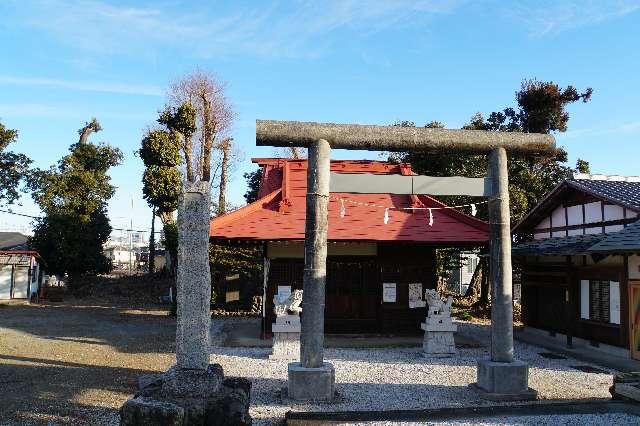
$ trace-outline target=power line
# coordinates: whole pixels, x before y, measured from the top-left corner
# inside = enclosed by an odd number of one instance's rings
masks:
[[[42,217],[36,216],[32,216],[28,215],[5,210],[0,209],[0,213],[1,212],[5,213],[25,217],[31,218],[38,219]]]
[[[35,219],[42,219],[42,217],[40,216],[35,216],[19,213],[6,210],[0,209],[0,212],[14,215],[24,217]],[[112,228],[112,230],[117,231],[137,232],[150,233],[150,230],[138,230],[134,229],[118,228]],[[153,233],[162,233],[162,231],[156,231]]]

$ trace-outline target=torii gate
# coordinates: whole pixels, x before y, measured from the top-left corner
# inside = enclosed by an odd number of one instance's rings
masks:
[[[535,399],[537,393],[528,387],[528,364],[513,358],[513,322],[511,244],[507,162],[507,151],[524,155],[552,155],[556,150],[554,137],[546,134],[439,129],[409,127],[256,120],[256,145],[261,146],[290,147],[308,147],[308,167],[306,205],[303,315],[301,325],[301,346],[300,361],[288,365],[288,396],[296,400],[333,400],[336,376],[333,366],[323,358],[328,212],[330,185],[330,148],[357,150],[460,152],[488,154],[487,189],[490,230],[490,274],[492,285],[491,358],[478,360],[477,381],[474,385],[490,399]]]

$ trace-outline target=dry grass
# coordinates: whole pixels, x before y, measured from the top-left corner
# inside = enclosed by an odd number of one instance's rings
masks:
[[[174,285],[174,279],[163,273],[157,273],[152,275],[145,274],[141,275],[115,277],[105,276],[87,276],[80,279],[75,284],[73,293],[67,295],[80,300],[84,303],[100,303],[114,305],[143,306],[153,306],[158,304],[159,297],[168,295],[170,287]]]

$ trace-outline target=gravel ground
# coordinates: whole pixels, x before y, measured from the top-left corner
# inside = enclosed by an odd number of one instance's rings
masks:
[[[480,419],[455,421],[449,420],[441,422],[373,422],[357,423],[357,425],[378,426],[398,426],[421,425],[436,426],[443,425],[466,426],[503,426],[511,425],[554,426],[558,425],[569,426],[601,425],[634,426],[638,425],[638,417],[632,415],[615,413],[611,414],[600,414],[596,415],[590,414],[564,415],[519,416],[499,416]],[[356,425],[356,423],[338,423],[342,426],[347,426]]]
[[[466,386],[475,381],[477,358],[488,358],[489,332],[487,326],[459,322],[459,332],[473,336],[482,343],[484,348],[460,348],[455,358],[439,359],[429,359],[422,357],[418,349],[325,349],[325,358],[335,366],[339,400],[334,404],[295,404],[280,397],[280,389],[286,385],[287,362],[266,360],[269,349],[224,348],[219,345],[224,337],[224,328],[232,326],[233,321],[247,321],[240,319],[229,319],[213,324],[214,345],[212,359],[224,366],[225,374],[250,377],[253,382],[251,414],[257,424],[268,424],[282,418],[289,409],[304,411],[321,411],[416,409],[447,407],[487,405],[496,404],[485,401]],[[541,401],[548,400],[596,399],[611,398],[608,389],[612,382],[612,374],[583,373],[569,367],[575,365],[591,365],[572,359],[558,360],[545,358],[539,355],[544,349],[516,342],[516,357],[530,364],[530,386],[538,390]]]
[[[135,390],[136,378],[141,374],[164,371],[174,362],[174,342],[175,322],[162,311],[150,309],[133,310],[122,307],[74,306],[0,305],[0,389],[11,389],[0,396],[0,425],[29,424],[118,424],[118,408]],[[459,332],[473,335],[487,346],[480,348],[462,348],[456,358],[430,360],[422,357],[417,349],[327,349],[324,356],[335,365],[339,400],[333,405],[293,404],[280,398],[280,390],[286,383],[287,362],[266,360],[269,350],[220,347],[225,329],[240,321],[255,321],[255,319],[230,318],[214,321],[212,329],[213,342],[212,361],[222,364],[226,375],[245,376],[253,380],[251,413],[257,424],[269,424],[281,420],[287,410],[356,410],[411,409],[488,404],[466,386],[475,380],[476,359],[487,356],[488,328],[459,322]],[[516,342],[516,357],[530,363],[530,384],[539,391],[542,399],[559,399],[609,398],[608,388],[613,380],[611,374],[582,373],[569,366],[586,364],[573,359],[555,360],[540,357],[542,349]],[[625,416],[583,418],[579,424],[610,423],[629,424]],[[517,424],[545,423],[552,420],[537,416],[531,419],[519,418]],[[495,418],[485,424],[514,424],[508,418]]]

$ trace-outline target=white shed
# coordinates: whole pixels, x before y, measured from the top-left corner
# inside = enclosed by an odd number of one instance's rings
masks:
[[[37,294],[40,288],[43,273],[42,262],[37,252],[26,250],[2,250],[0,253],[0,299],[29,299]]]

